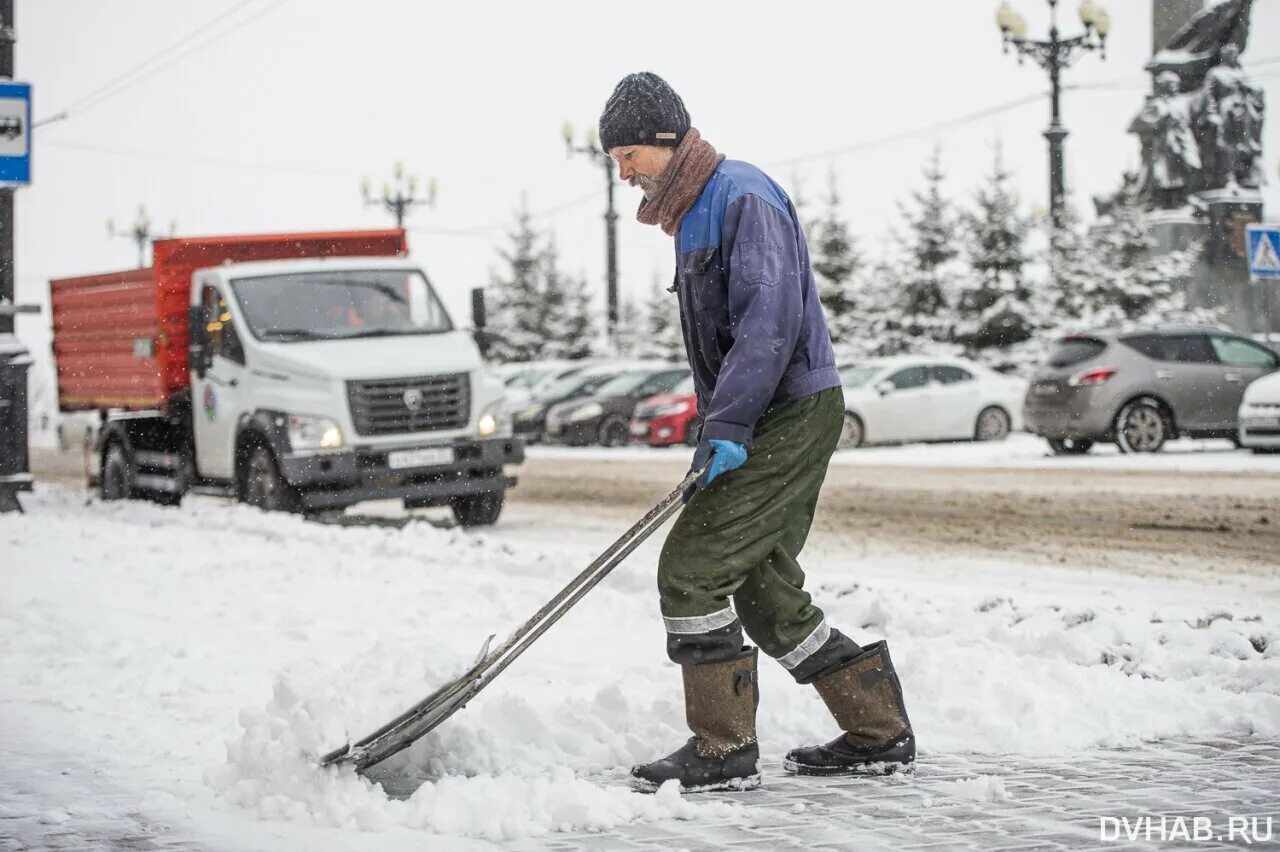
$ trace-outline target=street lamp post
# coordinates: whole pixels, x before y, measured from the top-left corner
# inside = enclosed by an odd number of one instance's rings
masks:
[[[145,209],[145,205],[140,205],[133,224],[124,230],[117,230],[114,219],[108,218],[106,222],[108,237],[127,239],[135,243],[138,253],[138,268],[145,267],[147,250],[153,240],[162,236],[153,232],[151,220]],[[168,236],[172,237],[176,232],[176,222],[170,220]]]
[[[566,146],[567,156],[571,157],[575,154],[585,155],[603,168],[606,186],[607,208],[604,216],[606,228],[607,329],[609,337],[613,338],[619,317],[618,274],[616,224],[618,216],[614,204],[614,191],[613,160],[608,154],[600,149],[597,135],[594,129],[587,129],[583,145],[575,145],[573,141],[573,127],[567,121],[563,128],[563,136]]]
[[[1030,57],[1049,74],[1051,86],[1051,122],[1044,134],[1049,146],[1050,209],[1054,227],[1060,227],[1064,221],[1065,179],[1064,142],[1068,132],[1061,122],[1060,99],[1060,76],[1062,69],[1070,66],[1084,52],[1097,50],[1105,60],[1105,45],[1111,22],[1107,12],[1091,0],[1083,0],[1079,7],[1079,17],[1085,28],[1084,34],[1069,38],[1060,38],[1056,18],[1057,0],[1047,0],[1050,7],[1050,27],[1048,40],[1026,39],[1027,26],[1024,18],[1005,1],[997,10],[996,21],[1003,38],[1003,50],[1007,53],[1011,45],[1016,51],[1020,63],[1024,57]]]
[[[416,176],[407,174],[402,163],[397,161],[393,168],[393,180],[382,185],[380,197],[372,197],[369,179],[365,178],[361,184],[362,196],[366,205],[381,206],[395,217],[397,228],[403,228],[405,219],[412,210],[420,206],[434,206],[437,192],[437,181],[433,177],[427,182],[427,194],[421,198],[417,194],[418,180]]]

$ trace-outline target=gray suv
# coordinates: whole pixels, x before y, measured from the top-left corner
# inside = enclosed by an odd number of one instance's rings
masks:
[[[1255,379],[1280,368],[1280,357],[1271,349],[1227,331],[1186,326],[1122,332],[1109,331],[1066,336],[1056,342],[1045,363],[1031,380],[1024,404],[1026,430],[1046,438],[1055,454],[1085,454],[1096,441],[1115,441],[1123,452],[1156,452],[1172,437],[1222,437],[1237,440],[1237,414],[1245,387]]]

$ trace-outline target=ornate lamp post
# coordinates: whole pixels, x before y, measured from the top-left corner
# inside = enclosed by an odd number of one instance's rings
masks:
[[[108,218],[106,224],[108,237],[128,239],[135,243],[138,251],[138,268],[145,267],[147,249],[153,240],[164,235],[157,234],[152,231],[152,223],[144,205],[140,205],[134,221],[125,231],[117,230],[114,219]],[[176,232],[176,222],[170,220],[168,236],[173,236]]]
[[[1064,140],[1069,133],[1061,123],[1060,102],[1060,72],[1085,52],[1096,49],[1105,60],[1105,42],[1111,23],[1107,12],[1091,0],[1083,0],[1079,7],[1079,17],[1085,28],[1084,34],[1065,39],[1060,38],[1056,18],[1057,0],[1048,0],[1051,19],[1048,40],[1026,39],[1026,20],[1005,1],[997,10],[996,21],[1003,38],[1003,49],[1006,54],[1011,46],[1016,50],[1019,62],[1028,56],[1049,73],[1051,85],[1051,122],[1044,134],[1049,143],[1050,211],[1055,226],[1062,225],[1065,190]]]
[[[417,177],[406,173],[403,163],[395,162],[393,169],[393,180],[382,184],[380,197],[372,197],[369,178],[365,178],[361,184],[362,197],[366,205],[381,206],[395,217],[397,228],[403,228],[406,216],[414,209],[420,206],[434,207],[437,191],[437,181],[432,177],[427,183],[427,193],[423,198],[417,195],[418,181]]]
[[[613,162],[611,157],[600,149],[597,134],[594,129],[587,129],[582,146],[573,143],[573,126],[566,121],[562,131],[568,157],[578,154],[584,155],[603,168],[606,185],[607,207],[604,217],[606,225],[607,332],[612,339],[619,318],[616,222],[618,217],[614,205],[614,191]]]

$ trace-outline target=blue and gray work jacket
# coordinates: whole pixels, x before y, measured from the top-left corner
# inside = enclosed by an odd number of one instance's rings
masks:
[[[755,424],[770,403],[798,399],[840,384],[828,331],[798,216],[789,198],[776,183],[756,167],[741,161],[723,160],[712,175],[695,204],[684,217],[675,238],[677,255],[676,280],[683,335],[694,378],[699,411],[703,419],[702,440],[725,439],[751,446]]]

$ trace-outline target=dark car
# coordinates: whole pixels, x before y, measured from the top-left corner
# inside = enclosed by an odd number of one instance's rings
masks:
[[[612,447],[628,443],[632,415],[640,402],[656,394],[669,393],[691,375],[687,367],[673,367],[636,369],[623,372],[588,395],[580,396],[551,407],[546,417],[546,436],[548,440],[578,446],[596,444]]]
[[[554,406],[569,400],[591,395],[599,388],[622,373],[637,370],[636,364],[607,364],[589,367],[555,381],[540,392],[538,396],[513,416],[513,433],[528,443],[536,443],[544,438],[548,411]]]
[[[1055,454],[1086,453],[1096,441],[1115,441],[1124,452],[1156,452],[1172,437],[1220,437],[1238,440],[1238,412],[1246,387],[1255,379],[1280,368],[1280,355],[1263,345],[1224,330],[1193,326],[1168,327],[1126,332],[1107,331],[1067,336],[1057,341],[1046,362],[1031,379],[1024,405],[1026,430],[1046,438]]]

